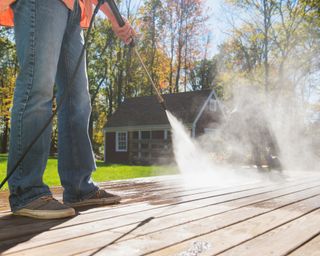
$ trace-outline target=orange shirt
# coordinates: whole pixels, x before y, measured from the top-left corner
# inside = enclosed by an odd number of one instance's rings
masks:
[[[0,25],[7,26],[11,27],[14,26],[14,15],[12,10],[9,5],[16,1],[14,0],[0,0]],[[79,3],[82,11],[81,20],[81,24],[80,22],[81,27],[86,28],[88,27],[92,16],[92,3],[93,1],[96,5],[96,1],[88,0],[80,0]],[[74,0],[61,0],[71,11],[73,8]]]

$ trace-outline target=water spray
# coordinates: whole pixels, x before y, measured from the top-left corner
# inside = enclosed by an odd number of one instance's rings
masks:
[[[144,62],[141,57],[141,56],[139,52],[135,46],[135,43],[132,37],[132,42],[128,45],[133,48],[141,64],[151,83],[156,93],[157,99],[163,110],[166,111],[167,109],[164,99],[160,93],[148,70]],[[102,0],[102,2],[107,2],[120,27],[121,27],[125,26],[125,22],[122,16],[121,15],[119,10],[114,0]]]

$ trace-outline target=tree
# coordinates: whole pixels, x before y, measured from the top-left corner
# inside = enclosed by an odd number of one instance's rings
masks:
[[[190,73],[190,80],[191,86],[194,91],[198,90],[202,90],[209,89],[216,83],[217,69],[217,61],[215,58],[209,59],[211,60],[204,59],[195,63],[193,68]]]
[[[236,25],[233,24],[230,38],[221,46],[223,57],[225,72],[230,68],[235,71],[243,78],[247,79],[248,83],[255,86],[264,85],[265,92],[278,91],[275,95],[296,93],[297,89],[304,87],[307,84],[302,82],[306,77],[310,77],[310,71],[314,65],[313,57],[319,41],[310,30],[311,21],[306,21],[306,17],[309,17],[310,9],[300,1],[290,0],[269,1],[259,0],[234,0],[229,2],[238,10],[246,10],[241,23]],[[291,72],[294,70],[298,72]]]
[[[164,22],[163,15],[163,9],[161,1],[157,0],[150,0],[145,2],[144,6],[140,8],[139,13],[140,11],[140,23],[141,43],[144,50],[144,54],[147,56],[146,61],[148,68],[150,71],[151,76],[154,81],[158,82],[158,71],[157,66],[159,63],[157,57],[157,53],[158,49],[157,48],[160,36],[161,31],[163,27]],[[151,83],[147,81],[149,85],[150,89],[150,95],[153,95],[153,87]]]
[[[181,0],[177,1],[167,0],[162,2],[164,17],[163,31],[161,33],[161,39],[159,43],[167,56],[169,61],[169,71],[167,80],[169,92],[178,92],[182,90],[186,91],[189,84],[190,72],[194,63],[202,58],[200,48],[200,42],[206,31],[204,31],[205,23],[207,19],[202,1],[192,0]]]
[[[7,152],[9,137],[10,116],[10,112],[12,105],[15,80],[18,71],[18,67],[15,48],[15,45],[13,41],[13,36],[12,31],[4,28],[0,28],[0,114],[0,131],[1,145],[0,152],[5,153]]]
[[[255,14],[252,18],[248,18],[244,21],[245,25],[242,26],[248,26],[252,28],[257,31],[257,35],[261,34],[262,44],[262,51],[264,72],[263,77],[264,75],[264,82],[263,80],[265,92],[268,93],[270,89],[270,63],[269,59],[270,55],[271,47],[270,31],[274,20],[275,14],[275,10],[277,5],[277,1],[273,0],[231,0],[230,2],[239,8],[244,10],[247,12]]]

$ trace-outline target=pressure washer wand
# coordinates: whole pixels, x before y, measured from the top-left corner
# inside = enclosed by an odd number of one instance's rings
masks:
[[[164,99],[160,93],[149,72],[143,60],[142,59],[140,54],[135,45],[133,38],[132,37],[132,41],[130,44],[131,47],[135,49],[134,50],[140,62],[150,81],[156,93],[158,101],[163,109],[164,110],[168,109],[166,107],[166,105]],[[125,25],[125,21],[124,21],[116,4],[114,1],[115,0],[106,0],[110,8],[118,23],[120,27],[123,27]]]
[[[135,52],[139,59],[141,64],[143,67],[149,79],[152,84],[152,85],[156,92],[158,100],[164,111],[165,110],[167,109],[165,103],[164,99],[157,88],[151,76],[142,59],[141,56],[136,47],[133,47]]]

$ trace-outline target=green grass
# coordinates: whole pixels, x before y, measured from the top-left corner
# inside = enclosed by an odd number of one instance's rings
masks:
[[[106,164],[101,161],[97,161],[97,170],[93,174],[93,181],[99,182],[111,180],[116,180],[155,176],[165,175],[176,174],[178,170],[174,167],[170,166],[138,166],[130,165],[110,164]],[[48,161],[46,170],[44,176],[44,181],[47,185],[52,186],[60,186],[60,182],[57,170],[57,159],[51,157]],[[0,177],[1,181],[2,181],[6,173],[7,155],[0,154]],[[3,188],[7,189],[7,183]]]

